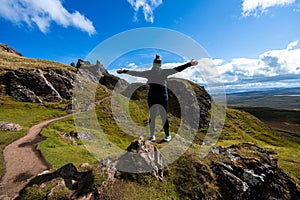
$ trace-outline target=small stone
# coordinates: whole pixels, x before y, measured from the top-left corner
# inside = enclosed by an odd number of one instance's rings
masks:
[[[77,139],[82,140],[86,140],[95,141],[95,139],[93,135],[89,132],[78,132],[76,135]]]
[[[80,165],[80,167],[85,168],[89,167],[91,165],[88,163],[84,163]]]
[[[11,131],[18,131],[22,130],[22,127],[18,124],[13,123],[9,122],[0,122],[0,130]]]

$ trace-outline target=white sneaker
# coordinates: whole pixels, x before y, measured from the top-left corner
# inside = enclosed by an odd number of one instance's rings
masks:
[[[172,138],[170,135],[168,137],[167,135],[164,139],[164,141],[169,142]]]
[[[150,140],[151,142],[155,142],[156,140],[155,136],[153,135],[154,136],[150,136]]]

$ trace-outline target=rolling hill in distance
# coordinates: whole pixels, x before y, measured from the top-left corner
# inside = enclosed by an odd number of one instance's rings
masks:
[[[250,113],[264,122],[273,129],[278,131],[282,136],[293,140],[299,143],[300,133],[300,88],[275,88],[267,90],[244,92],[227,94],[227,102],[228,106]]]
[[[266,107],[278,109],[296,110],[300,110],[300,88],[273,88],[275,89],[270,89],[262,91],[253,91],[247,92],[231,93],[227,94],[227,102],[228,106],[243,106],[262,107]]]
[[[170,147],[166,153],[164,149],[170,143],[149,143],[136,136],[126,134],[117,124],[122,120],[126,120],[126,116],[114,117],[112,98],[114,86],[121,79],[108,73],[100,62],[93,64],[83,60],[80,64],[81,68],[87,70],[83,77],[88,77],[88,81],[78,75],[84,73],[74,67],[51,61],[26,58],[20,53],[5,45],[0,45],[0,122],[5,125],[11,123],[20,125],[22,129],[10,129],[0,130],[0,148],[1,152],[0,173],[1,177],[0,188],[0,199],[199,199],[300,199],[300,150],[299,135],[291,131],[280,131],[260,120],[269,118],[268,110],[275,110],[264,107],[258,113],[266,115],[256,117],[250,113],[257,108],[247,110],[243,107],[225,107],[214,100],[203,87],[186,80],[171,78],[168,83],[189,94],[184,85],[188,83],[193,87],[197,101],[201,108],[193,141],[189,140],[186,135],[176,134],[182,123],[182,111],[178,108],[179,102],[170,92],[169,111],[168,115],[174,143],[186,148],[183,154],[167,166],[160,167],[163,160],[177,153]],[[124,91],[119,98],[121,105],[126,100],[130,101],[129,108],[133,122],[147,128],[148,124],[147,92],[149,88],[144,84],[134,85],[121,80]],[[24,141],[14,148],[19,151],[29,147],[46,164],[47,170],[34,174],[32,169],[26,169],[26,162],[23,166],[24,170],[14,174],[16,166],[3,161],[9,157],[6,153],[7,147],[19,140]],[[88,113],[93,111],[103,133],[96,129],[92,123],[82,131],[78,131],[72,114],[77,106],[81,109],[75,113],[81,119],[86,118]],[[72,92],[75,84],[79,84],[80,94],[87,95],[91,85],[95,86],[95,97],[86,97],[87,104],[75,105],[72,101]],[[210,126],[220,126],[211,119],[213,105],[217,112],[226,111],[226,119],[220,135],[208,131]],[[237,98],[244,98],[244,102],[250,102],[254,94],[258,98],[264,98],[261,94],[251,93],[252,97],[245,94],[232,94],[228,101],[230,106],[251,105],[247,104],[238,104]],[[121,170],[122,160],[127,164],[132,164],[138,167],[146,166],[152,169],[147,173],[129,173]],[[294,103],[289,112],[277,115],[277,125],[284,116],[291,119],[298,118]],[[32,139],[26,139],[32,126],[41,124],[42,130]],[[106,155],[115,151],[115,146],[125,151],[124,155],[115,157]],[[163,137],[162,126],[158,123],[157,138]],[[204,146],[210,151],[202,158],[199,153]],[[57,119],[45,127],[40,123],[50,119]],[[196,102],[191,102],[185,110],[193,109]],[[27,160],[14,155],[16,162]],[[271,95],[291,95],[291,93],[276,93]],[[100,158],[93,155],[93,151],[100,153]],[[298,119],[293,121],[294,125],[299,123]],[[108,142],[103,143],[104,135]],[[89,149],[89,144],[93,145],[93,149]],[[129,122],[128,129],[133,126]],[[216,139],[216,144],[210,144]],[[290,115],[293,110],[296,114]],[[118,111],[119,107],[113,107]],[[292,121],[283,120],[288,123]]]

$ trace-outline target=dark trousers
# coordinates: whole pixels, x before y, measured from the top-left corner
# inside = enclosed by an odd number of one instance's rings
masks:
[[[169,127],[168,114],[167,116],[168,110],[168,95],[164,93],[164,94],[155,93],[153,92],[149,92],[148,97],[148,104],[150,115],[150,134],[153,135],[154,135],[155,127],[155,120],[158,113],[159,113],[160,117],[161,117],[164,131],[166,136],[169,136]]]

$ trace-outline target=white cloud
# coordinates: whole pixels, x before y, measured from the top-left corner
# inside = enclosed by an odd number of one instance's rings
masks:
[[[298,45],[299,41],[298,40],[293,42],[292,41],[289,45],[288,43],[287,50],[291,50]]]
[[[237,91],[258,90],[263,88],[282,87],[300,87],[299,77],[300,73],[300,48],[298,40],[289,43],[286,48],[267,51],[257,56],[257,58],[235,58],[228,61],[221,59],[215,59],[203,58],[199,60],[199,65],[187,69],[180,73],[177,73],[172,77],[183,78],[205,86],[213,93],[218,93],[215,91],[220,91],[225,88],[228,91]],[[125,66],[129,69],[138,70],[146,70],[151,68],[151,65],[138,66],[134,63],[129,63]],[[126,75],[117,75],[125,79],[129,82],[146,82],[146,79],[138,78]],[[174,68],[185,63],[178,62],[176,63],[164,63],[162,68]],[[115,73],[113,70],[111,73]]]
[[[39,28],[41,32],[46,33],[48,32],[52,21],[64,27],[72,26],[77,28],[91,35],[96,33],[95,29],[92,22],[83,15],[77,11],[71,13],[66,10],[63,6],[60,0],[0,0],[1,7],[0,8],[0,16],[12,22],[17,24],[26,23],[29,27],[33,27],[34,23]]]
[[[143,12],[145,20],[152,23],[154,22],[154,16],[153,12],[155,9],[157,7],[162,4],[162,0],[127,0],[133,8],[135,12],[134,15],[134,21],[138,21],[137,14],[140,9],[141,8]]]
[[[221,75],[223,82],[229,86],[235,87],[243,85],[247,88],[247,85],[254,85],[258,83],[269,84],[267,83],[273,82],[277,84],[277,85],[282,84],[288,80],[299,80],[300,71],[299,66],[300,68],[300,48],[296,46],[298,46],[298,41],[294,41],[287,45],[287,48],[279,50],[272,50],[264,52],[255,59],[243,58],[237,58],[233,59],[229,62],[224,62],[217,65],[217,69]]]
[[[281,6],[285,6],[291,4],[295,2],[295,0],[243,0],[242,9],[243,10],[242,15],[244,16],[248,16],[252,15],[256,16],[260,13],[266,12],[268,8],[272,7]]]
[[[127,68],[130,69],[137,69],[139,67],[134,63],[129,63],[128,65],[127,63]]]

